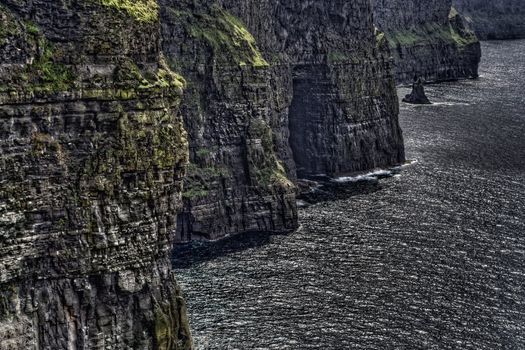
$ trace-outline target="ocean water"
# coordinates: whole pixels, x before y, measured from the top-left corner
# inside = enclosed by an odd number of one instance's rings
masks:
[[[279,236],[252,234],[176,253],[174,264],[177,275],[187,298],[192,329],[198,349],[525,349],[525,41],[483,42],[484,55],[480,79],[427,86],[428,97],[436,104],[429,106],[401,105],[401,122],[405,135],[408,157],[414,163],[392,173],[381,172],[356,179],[340,179],[336,186],[349,186],[338,199],[306,206],[300,210],[301,229],[296,233]],[[399,89],[401,97],[408,89]]]

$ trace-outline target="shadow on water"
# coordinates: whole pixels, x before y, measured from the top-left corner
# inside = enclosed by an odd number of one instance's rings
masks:
[[[310,190],[302,190],[298,198],[300,206],[306,206],[318,203],[349,199],[356,196],[372,194],[382,190],[383,186],[380,180],[400,176],[404,168],[415,163],[415,161],[410,161],[400,166],[394,167],[387,170],[378,170],[368,173],[364,173],[351,176],[334,178],[324,177],[320,177],[317,182],[310,182]]]
[[[187,269],[206,262],[250,249],[259,248],[271,243],[271,236],[286,235],[286,233],[282,234],[273,232],[247,232],[237,235],[233,235],[217,241],[197,241],[175,246],[172,256],[172,262],[174,267],[178,269]],[[388,170],[382,170],[372,173],[364,174],[351,177],[330,178],[326,177],[317,179],[319,181],[309,181],[311,188],[307,191],[303,191],[298,197],[298,206],[303,207],[319,203],[348,199],[355,196],[366,195],[380,191],[383,187],[380,180],[399,175],[401,172],[401,167]]]
[[[347,199],[356,196],[374,193],[381,190],[381,184],[378,178],[372,178],[374,179],[369,179],[352,182],[344,182],[328,181],[320,183],[314,188],[309,191],[301,193],[297,198],[305,203],[299,202],[301,206],[325,202]]]
[[[272,235],[276,233],[266,232],[248,232],[231,236],[218,241],[208,242],[193,242],[186,244],[177,245],[174,250],[172,256],[172,261],[175,268],[185,269],[220,257],[225,256],[253,248],[261,247],[270,243]]]

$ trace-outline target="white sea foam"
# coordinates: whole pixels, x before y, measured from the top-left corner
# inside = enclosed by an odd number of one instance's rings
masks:
[[[368,173],[351,176],[345,176],[332,179],[333,182],[342,183],[354,182],[371,181],[375,181],[379,178],[383,178],[390,177],[394,176],[404,169],[417,163],[417,160],[411,160],[401,165],[388,169],[378,169]]]

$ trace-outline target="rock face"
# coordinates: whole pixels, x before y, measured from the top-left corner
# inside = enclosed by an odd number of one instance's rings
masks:
[[[183,81],[167,67],[160,52],[158,9],[156,2],[73,1],[69,2],[41,0],[26,1],[4,0],[0,6],[1,29],[0,34],[0,349],[190,349],[191,341],[184,303],[170,267],[169,254],[175,231],[177,213],[182,205],[181,186],[188,154],[186,136],[179,110]]]
[[[483,40],[500,39],[516,39],[525,38],[525,2],[522,0],[454,0],[456,6],[467,18],[471,22],[478,37]]]
[[[171,65],[182,72],[189,84],[182,109],[189,135],[191,163],[185,189],[185,211],[179,218],[179,240],[213,239],[245,231],[289,231],[297,226],[294,179],[321,174],[334,175],[396,164],[404,161],[403,141],[397,118],[398,105],[386,41],[374,34],[370,3],[366,1],[232,1],[225,0],[211,5],[205,1],[179,1],[167,0],[162,2],[164,50]],[[179,21],[185,24],[180,27],[174,26]]]
[[[0,6],[0,263],[0,349],[190,349],[192,345],[183,299],[171,270],[169,256],[173,242],[218,238],[247,231],[287,232],[297,227],[295,179],[323,174],[332,176],[404,162],[403,140],[398,121],[398,105],[387,40],[374,29],[372,10],[369,0],[342,1],[224,0],[214,2],[194,0],[92,0],[86,1],[4,0]]]
[[[297,228],[297,214],[295,202],[295,187],[287,177],[284,154],[290,153],[288,144],[286,110],[289,97],[273,89],[277,82],[278,73],[265,59],[256,46],[255,40],[240,20],[216,5],[211,5],[205,1],[161,1],[162,15],[162,28],[164,51],[172,66],[181,71],[188,83],[181,109],[189,135],[191,160],[185,182],[184,199],[185,207],[179,218],[178,240],[182,242],[199,239],[215,239],[237,233],[251,231],[264,231],[285,232]]]
[[[396,80],[400,83],[410,83],[415,75],[422,77],[426,81],[438,81],[477,77],[481,53],[479,41],[476,36],[465,24],[465,20],[452,6],[452,0],[437,1],[431,0],[374,0],[374,12],[376,24],[381,31],[385,32],[395,61]]]

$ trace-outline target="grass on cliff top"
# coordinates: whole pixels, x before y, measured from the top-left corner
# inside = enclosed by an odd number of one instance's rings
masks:
[[[159,15],[159,7],[156,0],[96,0],[101,4],[108,7],[114,8],[120,11],[124,11],[138,21],[143,22],[152,22],[157,20]]]
[[[214,53],[217,57],[222,58],[226,61],[233,59],[238,65],[242,66],[251,65],[255,67],[268,66],[268,62],[264,58],[258,49],[254,38],[241,21],[237,18],[218,6],[211,5],[206,13],[196,13],[185,11],[177,11],[175,8],[173,11],[187,29],[190,35],[197,39],[204,40],[212,48]]]
[[[463,47],[478,41],[477,37],[474,34],[470,35],[460,34],[451,24],[441,25],[434,23],[428,23],[420,27],[401,31],[388,33],[387,36],[390,46],[395,48],[399,45],[406,46],[413,46],[439,40],[447,42],[455,42],[459,47]]]

